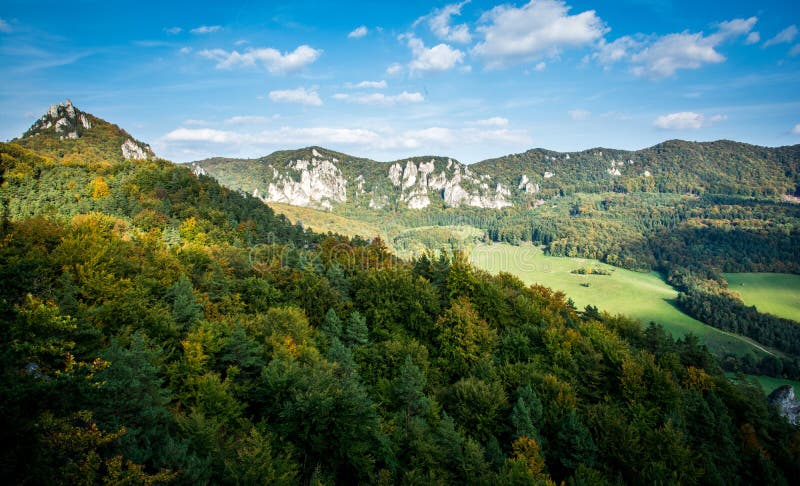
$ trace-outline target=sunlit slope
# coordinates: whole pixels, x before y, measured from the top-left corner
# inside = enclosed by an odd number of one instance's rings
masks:
[[[545,255],[540,248],[528,245],[516,246],[501,244],[477,245],[470,255],[470,261],[477,266],[492,273],[507,272],[516,275],[528,284],[537,283],[565,292],[579,308],[595,304],[600,310],[627,315],[647,323],[651,321],[661,324],[677,338],[691,332],[702,338],[712,350],[718,353],[732,352],[738,354],[753,352],[762,353],[752,342],[723,332],[702,323],[684,314],[672,304],[678,292],[666,283],[657,272],[642,273],[621,269],[592,260],[579,258],[553,257]],[[598,268],[608,271],[611,275],[579,275],[570,272],[581,268]]]

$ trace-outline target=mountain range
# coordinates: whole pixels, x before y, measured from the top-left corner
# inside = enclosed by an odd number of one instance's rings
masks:
[[[647,192],[703,194],[707,193],[759,197],[772,197],[800,194],[800,145],[774,148],[762,147],[729,141],[705,142],[701,143],[671,140],[643,150],[627,151],[600,148],[577,152],[562,153],[538,149],[466,165],[450,158],[437,156],[413,157],[391,162],[378,162],[317,147],[277,152],[255,159],[211,158],[190,163],[195,173],[211,175],[226,186],[244,191],[265,201],[330,210],[341,205],[379,210],[468,207],[497,209],[513,206],[541,204],[546,198],[579,192]]]

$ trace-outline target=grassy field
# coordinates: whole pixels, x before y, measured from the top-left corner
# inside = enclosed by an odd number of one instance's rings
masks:
[[[760,311],[800,322],[800,275],[769,273],[732,273],[724,275],[729,284],[729,289],[739,293],[745,304],[755,306]]]
[[[755,379],[761,387],[766,395],[768,395],[777,388],[783,385],[791,385],[794,389],[796,395],[800,395],[800,382],[781,378],[776,378],[760,375],[745,375],[746,378],[751,379]],[[737,376],[733,373],[725,373],[729,378],[735,380]]]
[[[482,245],[475,246],[469,257],[473,264],[492,273],[503,271],[514,274],[528,284],[539,283],[564,292],[572,298],[578,309],[590,304],[612,313],[624,314],[647,323],[653,321],[662,325],[675,336],[679,337],[691,332],[703,339],[712,351],[719,353],[731,352],[738,354],[755,353],[761,356],[763,348],[744,338],[723,332],[699,322],[678,310],[673,304],[678,292],[667,284],[660,275],[654,272],[640,273],[618,268],[589,259],[546,256],[540,248],[528,245],[516,246],[501,244]],[[570,273],[580,268],[598,268],[608,271],[611,275],[581,275]]]

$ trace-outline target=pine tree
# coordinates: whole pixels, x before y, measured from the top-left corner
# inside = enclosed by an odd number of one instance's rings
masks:
[[[167,293],[172,298],[172,314],[177,324],[184,326],[188,325],[202,317],[201,306],[194,295],[194,289],[190,280],[185,274],[182,274],[176,283],[169,288]]]
[[[333,308],[328,310],[320,330],[330,339],[338,338],[342,338],[342,322]]]
[[[369,343],[369,331],[366,323],[366,319],[357,311],[354,311],[350,316],[346,324],[344,332],[344,338],[346,343],[351,346],[358,345],[363,345]]]

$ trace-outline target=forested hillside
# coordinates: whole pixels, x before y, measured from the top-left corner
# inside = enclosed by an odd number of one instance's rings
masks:
[[[4,202],[0,232],[0,440],[0,475],[10,483],[46,484],[355,484],[622,484],[732,484],[753,483],[796,484],[800,478],[800,432],[780,415],[754,383],[729,381],[712,355],[692,336],[676,341],[660,328],[573,306],[566,296],[503,274],[492,276],[471,267],[463,254],[426,254],[412,261],[397,260],[380,240],[315,235],[289,223],[256,199],[224,188],[209,178],[162,160],[113,160],[96,147],[95,157],[52,157],[11,143],[0,145],[0,198]]]

